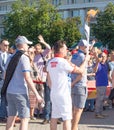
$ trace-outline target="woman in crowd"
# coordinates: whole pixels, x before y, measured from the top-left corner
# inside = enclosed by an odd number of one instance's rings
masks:
[[[33,61],[35,55],[34,51],[34,47],[30,47],[28,50],[29,58],[30,58],[31,68],[31,75],[33,80],[38,80],[39,82],[40,78],[39,79],[40,76],[38,74],[38,70],[36,66]],[[35,119],[34,115],[34,111],[37,103],[36,100],[36,98],[34,94],[30,89],[29,91],[30,105],[30,117],[33,121]]]

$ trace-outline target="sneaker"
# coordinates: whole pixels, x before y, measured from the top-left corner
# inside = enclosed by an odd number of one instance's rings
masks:
[[[5,118],[0,118],[0,123],[6,123],[7,121],[7,119]]]
[[[100,114],[104,117],[108,117],[110,115],[106,114]]]
[[[84,111],[85,112],[89,111],[90,110],[85,108]]]
[[[93,112],[94,112],[94,109],[92,109],[88,111]]]
[[[42,123],[43,124],[48,124],[49,122],[49,120],[45,119],[44,120]]]
[[[104,119],[104,116],[100,115],[95,115],[95,118],[102,119]]]
[[[32,116],[32,117],[29,118],[32,120],[36,120],[36,118]]]

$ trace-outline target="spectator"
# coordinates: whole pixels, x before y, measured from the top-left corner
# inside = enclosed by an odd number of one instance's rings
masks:
[[[106,115],[102,113],[103,111],[103,103],[106,96],[106,91],[108,84],[108,79],[109,67],[107,63],[107,54],[104,52],[100,53],[102,54],[97,55],[97,53],[95,54],[96,58],[96,64],[94,68],[96,83],[96,90],[97,94],[96,96],[95,111],[95,117],[97,118],[101,118],[101,119],[105,117]]]
[[[88,82],[95,81],[95,73],[93,71],[94,64],[93,61],[93,57],[90,57],[92,58],[88,61],[87,74],[87,78]],[[92,99],[87,99],[86,102],[84,111],[89,111],[93,112],[94,110],[95,99],[90,98]],[[93,87],[92,85],[91,87]],[[87,85],[87,87],[88,87],[88,86]]]
[[[81,117],[82,111],[83,113],[83,109],[85,106],[85,104],[88,92],[87,89],[87,61],[84,69],[83,74],[84,75],[76,74],[72,74],[71,79],[72,77],[72,95],[73,111],[73,117],[72,126],[72,130],[78,130],[78,124]],[[88,46],[89,46],[86,40],[81,40],[78,44],[79,48],[78,52],[72,56],[72,61],[71,59],[72,63],[73,63],[79,67],[85,60],[86,55]]]
[[[46,85],[44,91],[44,99],[45,103],[44,112],[44,119],[42,123],[42,124],[46,124],[50,122],[51,114],[51,106],[50,93],[50,89],[48,84],[46,81]],[[49,62],[52,57],[52,53],[50,50],[50,52],[47,56],[48,60],[47,63]],[[47,64],[45,65],[47,66]]]
[[[8,52],[9,47],[9,43],[8,40],[3,39],[0,43],[0,119],[1,121],[5,121],[7,116],[6,102],[5,98],[7,97],[3,96],[1,98],[1,90],[3,85],[4,79],[4,75],[5,67],[7,60],[10,55]]]
[[[40,78],[39,77],[37,66],[35,65],[33,61],[34,59],[35,54],[34,51],[35,50],[34,47],[30,47],[28,50],[29,60],[30,58],[31,72],[31,76],[33,80],[38,81],[39,81]],[[30,105],[30,118],[31,120],[35,120],[34,113],[35,108],[37,103],[36,97],[31,89],[29,89],[29,93]],[[35,86],[36,88],[36,83]]]
[[[16,116],[17,116],[17,112],[21,120],[20,128],[18,129],[23,130],[28,130],[28,123],[30,115],[30,110],[28,94],[28,87],[33,91],[36,96],[37,100],[40,102],[42,102],[42,99],[37,92],[37,90],[35,88],[34,84],[30,75],[31,68],[29,58],[27,54],[26,54],[28,50],[28,44],[32,44],[32,42],[28,41],[26,37],[22,36],[18,36],[15,42],[17,50],[17,52],[12,56],[10,57],[8,63],[7,61],[6,69],[8,65],[8,64],[12,58],[18,51],[24,51],[25,53],[21,56],[17,65],[14,73],[13,76],[10,81],[7,90],[7,95],[8,111],[8,115],[6,127],[6,130],[13,130],[13,128]]]
[[[47,74],[48,73],[44,72],[44,68],[46,64],[46,57],[49,53],[51,49],[50,45],[45,42],[43,37],[40,35],[38,36],[39,42],[39,43],[35,45],[35,54],[34,63],[36,64],[39,71],[40,76],[41,78],[41,82],[43,82],[43,84],[39,84],[37,85],[37,89],[42,97],[43,98],[44,98],[44,94],[45,90],[44,90],[46,87],[46,82]],[[43,112],[43,108],[41,107],[39,107],[40,111],[39,109],[39,116],[42,117]],[[43,50],[42,47],[42,45],[43,45],[47,48]]]
[[[110,55],[109,67],[110,69],[109,77],[109,81],[111,89],[112,89],[112,74],[114,67],[114,50],[111,50]],[[113,108],[111,107],[114,106],[114,99],[108,101],[109,105],[109,108]]]

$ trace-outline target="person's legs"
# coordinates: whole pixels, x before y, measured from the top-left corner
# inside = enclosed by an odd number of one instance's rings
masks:
[[[50,94],[50,89],[45,83],[44,92],[44,98],[45,102],[44,113],[44,119],[43,123],[47,123],[46,122],[48,123],[50,119],[51,113],[51,107]]]
[[[63,123],[63,130],[71,130],[71,120],[65,120]]]
[[[55,118],[51,118],[50,126],[50,130],[57,130],[57,120],[59,120]]]
[[[87,100],[87,88],[83,86],[78,87],[76,89],[76,93],[74,94],[72,94],[72,98],[73,108],[73,115],[72,126],[72,130],[78,130],[78,124],[80,120],[81,116],[82,113],[85,106],[86,98]]]
[[[88,111],[89,109],[89,102],[90,104],[89,99],[87,99],[85,104],[85,108],[84,111]]]
[[[95,108],[95,114],[97,115],[101,115],[103,110],[103,103],[106,92],[106,87],[97,87],[97,94]]]
[[[9,116],[7,119],[6,130],[13,130],[13,129],[15,122],[16,116]]]
[[[90,99],[90,111],[94,111],[94,104],[95,100],[94,99]]]
[[[21,120],[20,129],[18,130],[28,130],[28,124],[29,118],[22,118]]]
[[[35,119],[34,114],[34,108],[32,106],[30,109],[30,117],[31,119]]]
[[[80,120],[81,115],[83,111],[83,109],[77,108],[73,108],[73,115],[72,126],[72,130],[78,130],[78,124]]]

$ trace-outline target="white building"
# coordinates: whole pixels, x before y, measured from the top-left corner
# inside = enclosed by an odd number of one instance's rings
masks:
[[[52,0],[52,4],[57,5],[57,7],[59,11],[62,15],[63,18],[78,16],[80,16],[82,24],[83,25],[85,21],[85,17],[88,10],[90,9],[94,9],[98,8],[99,10],[103,10],[109,2],[113,2],[114,4],[114,0]],[[4,31],[2,22],[5,17],[6,14],[10,11],[11,11],[11,7],[12,3],[13,2],[17,0],[0,0],[0,37],[2,32],[3,34],[3,30]]]

